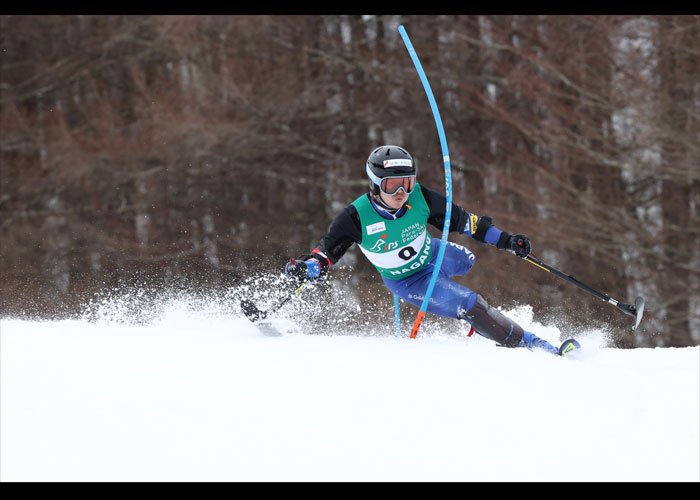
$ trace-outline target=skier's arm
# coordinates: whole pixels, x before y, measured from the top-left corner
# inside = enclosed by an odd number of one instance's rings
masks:
[[[522,234],[512,235],[498,228],[493,224],[492,217],[486,215],[478,216],[470,213],[453,203],[450,227],[450,232],[460,232],[480,242],[491,244],[502,250],[508,250],[517,255],[524,258],[530,253],[531,247],[528,237]],[[443,228],[445,217],[445,210],[446,200],[445,196],[429,188],[421,186],[422,191],[430,209],[429,222],[439,229]]]
[[[430,210],[428,219],[428,223],[441,230],[444,226],[446,211],[446,200],[445,196],[427,187],[420,185],[421,190]],[[450,232],[456,232],[463,233],[465,226],[468,222],[469,217],[469,213],[461,207],[452,202],[450,224]]]
[[[531,244],[528,237],[523,234],[512,235],[502,230],[493,225],[491,216],[482,216],[478,217],[470,214],[469,220],[464,231],[465,234],[472,237],[478,241],[489,243],[500,249],[509,251],[520,257],[524,258],[531,252]]]
[[[285,273],[300,280],[315,279],[326,276],[332,266],[337,263],[340,259],[355,242],[360,243],[362,236],[359,215],[353,205],[349,205],[336,216],[330,226],[327,234],[323,237],[318,246],[309,253],[301,255],[297,259],[288,261],[285,267]]]

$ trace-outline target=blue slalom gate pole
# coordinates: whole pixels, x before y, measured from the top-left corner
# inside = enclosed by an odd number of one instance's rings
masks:
[[[394,294],[394,300],[395,316],[396,332],[396,336],[399,337],[401,336],[400,321],[400,316],[399,299],[398,295]]]
[[[412,45],[404,27],[400,25],[398,30],[411,57],[427,95],[438,131],[442,151],[445,173],[446,195],[446,207],[445,220],[441,239],[441,243],[435,263],[435,267],[419,312],[414,323],[410,336],[410,338],[415,338],[425,315],[439,272],[443,259],[449,231],[451,219],[452,197],[451,169],[447,144],[443,126],[439,111],[430,86],[424,71],[415,50]]]

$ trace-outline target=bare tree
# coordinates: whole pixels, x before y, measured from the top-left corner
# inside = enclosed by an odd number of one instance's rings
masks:
[[[697,344],[700,339],[700,269],[698,219],[700,80],[699,16],[1,16],[3,57],[0,61],[0,255],[2,313],[51,314],[78,310],[90,294],[137,278],[168,286],[228,286],[259,270],[279,271],[282,261],[315,246],[335,213],[365,189],[364,161],[370,149],[380,143],[401,142],[418,158],[422,183],[439,188],[443,181],[440,147],[429,105],[395,27],[406,24],[439,103],[451,150],[455,201],[476,213],[492,215],[501,229],[527,233],[534,241],[536,255],[616,297],[647,296],[648,304],[642,329],[633,337],[626,316],[534,267],[478,245],[471,245],[480,263],[463,282],[500,303],[526,302],[571,330],[593,323],[610,325],[620,346]],[[342,263],[354,267],[351,279],[359,299],[374,301],[380,288],[372,268],[352,249]]]

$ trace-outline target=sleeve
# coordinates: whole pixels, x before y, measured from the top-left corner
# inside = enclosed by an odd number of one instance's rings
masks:
[[[422,185],[420,185],[424,197],[430,209],[430,214],[428,219],[428,223],[441,230],[443,230],[446,212],[446,197],[435,191]],[[458,232],[463,233],[470,214],[465,210],[456,204],[452,203],[450,223],[450,232]]]
[[[465,233],[478,241],[491,244],[500,249],[505,249],[506,247],[505,243],[511,235],[506,232],[501,230],[494,225],[490,216],[482,216],[470,215],[470,220],[468,225],[465,229]]]
[[[470,213],[453,202],[450,227],[450,232],[460,232],[465,234],[480,242],[492,244],[500,249],[504,249],[506,241],[511,235],[493,225],[492,217],[486,215],[480,216]],[[446,200],[445,196],[429,188],[421,186],[425,198],[430,208],[430,212],[429,223],[442,231],[444,224]]]
[[[362,238],[361,227],[359,217],[356,208],[352,205],[348,205],[335,217],[330,226],[328,232],[321,240],[318,246],[312,250],[310,254],[305,254],[299,257],[300,260],[306,260],[312,258],[318,260],[321,264],[321,273],[324,274],[330,270],[331,266],[337,263],[340,259],[354,243],[360,243]]]

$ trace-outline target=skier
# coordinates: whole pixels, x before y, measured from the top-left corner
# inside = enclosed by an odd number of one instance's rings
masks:
[[[372,150],[366,163],[370,191],[358,198],[336,215],[326,235],[310,253],[288,261],[285,265],[284,273],[299,282],[322,279],[355,242],[378,271],[389,290],[411,304],[421,306],[432,275],[441,240],[430,236],[427,230],[428,223],[439,229],[443,229],[446,207],[445,196],[416,182],[417,168],[415,160],[404,148],[393,145],[384,145]],[[507,347],[538,348],[559,355],[559,349],[529,332],[488,304],[483,296],[451,280],[453,276],[464,276],[474,265],[475,255],[464,246],[447,241],[441,268],[426,311],[440,316],[467,320],[478,334]],[[482,243],[487,243],[525,259],[531,250],[531,243],[525,234],[512,235],[493,226],[492,217],[474,215],[453,203],[451,213],[450,232],[462,233]]]

